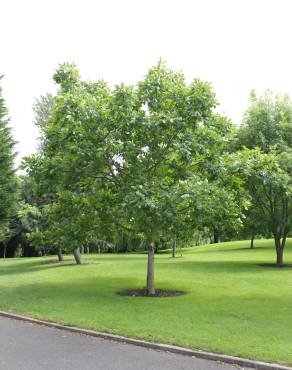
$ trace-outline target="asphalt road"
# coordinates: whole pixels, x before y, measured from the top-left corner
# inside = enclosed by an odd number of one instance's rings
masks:
[[[169,353],[160,352],[130,345],[82,335],[10,319],[0,317],[0,370],[122,370],[194,370],[235,370],[239,367]]]

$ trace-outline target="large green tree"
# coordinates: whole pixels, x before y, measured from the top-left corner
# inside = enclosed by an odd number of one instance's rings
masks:
[[[0,241],[6,239],[8,232],[8,228],[11,217],[15,211],[15,207],[17,198],[17,182],[14,165],[15,154],[14,147],[15,144],[9,124],[8,113],[2,93],[1,85],[0,87]]]
[[[154,255],[155,245],[161,236],[167,235],[170,230],[175,233],[178,224],[181,229],[198,223],[203,214],[210,213],[211,202],[203,202],[208,198],[200,196],[206,188],[215,187],[217,177],[211,166],[218,158],[226,144],[232,138],[232,126],[229,121],[213,112],[217,103],[210,85],[197,79],[187,85],[183,73],[170,70],[160,61],[155,67],[151,68],[144,80],[135,88],[123,86],[117,87],[114,93],[115,109],[112,113],[113,119],[119,124],[122,135],[120,139],[121,144],[114,165],[121,180],[119,191],[124,196],[121,200],[122,218],[126,219],[129,227],[143,233],[148,245],[147,290],[149,294],[155,294],[154,279]]]
[[[30,160],[30,169],[45,194],[52,191],[56,196],[49,207],[54,218],[54,235],[62,235],[62,242],[74,250],[94,237],[94,233],[100,233],[99,239],[104,239],[104,231],[121,230],[143,236],[148,246],[147,290],[150,295],[155,293],[154,280],[154,251],[158,242],[170,235],[174,236],[188,232],[202,218],[202,214],[211,214],[213,202],[207,201],[206,189],[213,189],[208,195],[214,194],[214,189],[223,184],[218,177],[215,164],[233,136],[233,128],[228,120],[215,113],[217,102],[209,84],[196,79],[187,85],[183,73],[169,70],[161,60],[138,85],[132,87],[122,84],[111,89],[103,81],[87,82],[80,80],[78,71],[74,65],[61,65],[53,77],[60,87],[54,102],[54,108],[44,132],[46,144],[42,154]],[[83,205],[78,213],[78,203]],[[73,210],[68,213],[66,208]]]

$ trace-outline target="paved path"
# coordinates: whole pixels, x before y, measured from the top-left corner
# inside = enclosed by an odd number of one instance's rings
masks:
[[[160,352],[130,345],[81,335],[60,330],[0,317],[0,370],[98,370],[179,370],[183,369],[188,370],[236,370],[237,368],[231,365],[227,365],[205,360],[168,353]]]

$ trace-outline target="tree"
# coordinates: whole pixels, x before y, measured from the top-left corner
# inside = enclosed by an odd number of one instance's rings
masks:
[[[247,214],[246,226],[250,231],[251,235],[260,232],[265,235],[268,231],[274,236],[277,253],[277,265],[282,266],[283,254],[287,233],[290,228],[290,218],[289,211],[290,195],[289,178],[291,175],[290,161],[292,153],[292,101],[288,95],[280,95],[274,96],[269,90],[262,96],[258,97],[253,90],[250,97],[251,104],[244,115],[243,123],[238,132],[238,142],[237,147],[241,149],[245,147],[250,149],[259,148],[261,151],[250,152],[251,158],[249,158],[247,152],[244,152],[243,157],[246,161],[246,166],[249,190],[252,196],[252,205],[251,210]],[[252,181],[251,175],[255,176]],[[263,153],[267,154],[265,157]]]
[[[0,240],[4,240],[7,234],[7,230],[12,216],[15,211],[15,207],[17,199],[17,181],[15,173],[14,164],[15,153],[14,148],[15,143],[13,139],[7,116],[8,112],[2,94],[2,90],[0,86]]]
[[[79,81],[78,71],[74,65],[63,64],[56,72],[54,78],[60,87],[58,94],[54,99],[54,108],[49,116],[48,123],[43,131],[43,140],[45,144],[37,155],[27,159],[26,164],[30,176],[34,177],[38,192],[46,201],[45,211],[48,216],[49,224],[49,230],[43,230],[43,234],[54,246],[61,245],[63,249],[69,252],[73,252],[77,263],[81,263],[81,258],[77,250],[90,240],[96,238],[92,234],[92,228],[96,233],[96,227],[99,215],[98,208],[106,221],[105,214],[102,210],[102,206],[98,199],[104,193],[106,201],[109,194],[106,188],[106,184],[103,180],[103,173],[108,164],[108,158],[103,159],[106,147],[104,141],[106,133],[110,130],[105,121],[104,126],[99,129],[98,115],[102,115],[102,110],[107,98],[107,86],[102,82],[95,84]],[[39,233],[32,236],[35,240],[44,240]],[[83,213],[77,207],[85,207]],[[107,200],[104,205],[111,205]]]
[[[46,250],[48,247],[49,240],[45,238],[43,232],[50,227],[44,209],[47,204],[51,202],[52,198],[57,197],[53,189],[49,192],[47,188],[46,196],[43,196],[43,192],[38,183],[38,179],[34,175],[34,173],[29,173],[24,179],[23,183],[29,191],[30,198],[25,200],[33,207],[37,208],[39,213],[38,222],[38,227],[30,230],[29,237],[36,250]],[[23,168],[27,168],[28,164],[35,165],[41,158],[46,146],[46,136],[45,132],[49,124],[50,117],[53,111],[55,104],[55,97],[49,93],[44,94],[46,95],[41,95],[40,98],[36,99],[33,106],[34,116],[34,124],[39,128],[40,132],[38,154],[33,155],[29,158],[25,158],[24,161]],[[59,246],[55,246],[59,262],[63,261],[62,248]],[[25,198],[27,198],[27,194],[24,192]],[[53,248],[51,244],[50,249]]]
[[[123,195],[122,207],[123,211],[123,217],[128,220],[128,226],[138,232],[143,233],[148,244],[147,289],[149,295],[155,294],[154,279],[154,255],[155,245],[160,237],[167,234],[171,228],[176,229],[180,219],[184,220],[181,224],[188,225],[185,219],[193,216],[198,223],[198,214],[185,212],[190,206],[187,199],[193,198],[191,204],[201,202],[200,198],[196,197],[195,189],[201,190],[205,187],[209,164],[219,153],[221,147],[229,140],[232,132],[230,122],[214,113],[214,109],[217,104],[213,93],[209,84],[195,79],[190,85],[186,84],[182,73],[170,70],[160,61],[148,74],[136,89],[123,86],[118,87],[114,93],[115,103],[114,119],[121,127],[122,136],[120,149],[116,160],[114,164],[122,181],[120,189]],[[185,191],[186,184],[191,184],[191,189]]]
[[[58,195],[58,200],[45,206],[44,209],[48,225],[49,226],[31,233],[30,238],[34,245],[43,246],[49,245],[57,248],[59,256],[61,247],[65,252],[73,252],[74,257],[77,264],[84,264],[80,254],[80,247],[84,245],[92,236],[89,232],[94,228],[92,224],[95,220],[94,215],[90,213],[87,201],[87,199],[81,196],[75,195],[70,192],[63,192]],[[61,255],[58,260],[62,260]]]
[[[206,213],[209,205],[198,207],[202,202],[199,196],[210,182],[209,188],[219,186],[212,163],[219,157],[233,135],[233,129],[230,121],[214,112],[217,102],[209,84],[198,79],[186,85],[183,73],[169,70],[161,60],[137,86],[120,85],[110,89],[103,81],[87,82],[80,80],[78,71],[74,65],[61,65],[53,77],[59,85],[59,91],[55,99],[55,105],[45,132],[46,145],[41,155],[32,159],[29,166],[44,194],[52,193],[56,195],[47,207],[52,216],[54,235],[67,248],[77,248],[94,239],[105,239],[115,232],[123,231],[143,236],[148,248],[147,291],[149,295],[155,294],[154,279],[154,252],[159,241],[189,231],[201,216],[196,213],[197,208]]]
[[[283,253],[287,237],[292,225],[292,206],[291,202],[292,196],[292,183],[291,170],[289,170],[289,162],[287,162],[287,153],[277,154],[275,152],[263,153],[260,149],[246,150],[238,153],[235,162],[236,166],[239,165],[242,176],[250,193],[253,205],[260,211],[262,224],[270,231],[274,238],[277,258],[276,265],[279,267],[283,266]]]

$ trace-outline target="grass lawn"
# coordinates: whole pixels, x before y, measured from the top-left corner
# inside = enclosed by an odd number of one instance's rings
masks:
[[[42,258],[29,258],[0,260],[0,309],[62,323],[160,342],[169,343],[266,361],[284,363],[292,365],[292,268],[279,269],[270,267],[261,267],[256,264],[274,262],[275,254],[272,241],[260,240],[255,242],[255,249],[250,251],[248,241],[233,242],[187,249],[183,251],[183,258],[170,259],[170,254],[156,254],[156,288],[187,291],[186,295],[166,298],[130,297],[119,296],[115,292],[129,288],[140,288],[145,285],[146,273],[146,254],[109,254],[84,256],[93,263],[81,266],[61,264],[43,264],[43,260],[51,260],[53,256]],[[283,262],[292,263],[292,238],[287,243]]]

